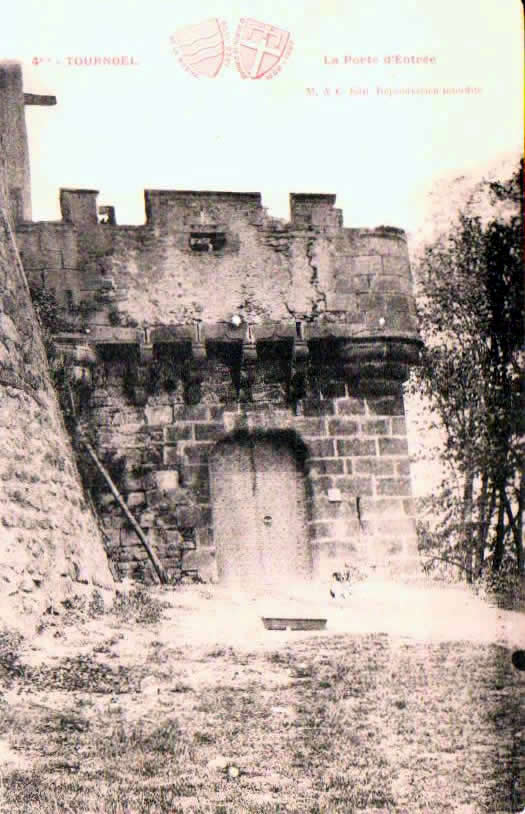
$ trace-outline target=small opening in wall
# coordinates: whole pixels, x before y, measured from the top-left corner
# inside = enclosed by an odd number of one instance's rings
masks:
[[[115,208],[112,206],[99,206],[97,214],[99,224],[114,225],[116,224],[115,212]]]
[[[221,232],[191,232],[189,243],[191,249],[195,252],[208,253],[220,251],[224,246],[226,242],[225,234]]]

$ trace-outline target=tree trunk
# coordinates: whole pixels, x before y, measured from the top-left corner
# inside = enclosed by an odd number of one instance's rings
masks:
[[[484,562],[484,555],[490,520],[490,515],[487,510],[488,487],[489,481],[487,472],[483,472],[479,502],[479,516],[478,531],[476,543],[474,572],[476,580],[480,578],[482,574]]]
[[[519,544],[521,553],[521,566],[519,573],[521,577],[525,576],[525,567],[523,545],[523,512],[525,497],[525,471],[522,471],[520,480],[518,508],[517,523]]]
[[[505,485],[504,483],[498,487],[498,509],[495,546],[493,556],[492,569],[494,573],[498,572],[502,564],[504,553],[505,527],[505,501],[506,497],[505,490]]]
[[[468,583],[473,583],[473,551],[472,528],[473,491],[474,479],[474,473],[470,467],[466,473],[463,494],[462,517],[462,527],[461,532],[462,546],[464,554],[466,577]]]
[[[513,513],[511,504],[507,494],[505,494],[505,507],[509,523],[509,529],[512,533],[514,542],[516,558],[517,572],[519,575],[523,575],[524,571],[523,533],[522,522],[523,483],[523,482],[523,477],[520,485],[517,511],[515,516]]]

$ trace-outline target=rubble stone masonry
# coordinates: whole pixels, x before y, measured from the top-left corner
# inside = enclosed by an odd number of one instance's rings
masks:
[[[77,592],[90,591],[94,587],[111,589],[113,582],[95,518],[86,505],[69,439],[49,376],[45,352],[16,245],[9,198],[7,174],[4,163],[0,168],[0,551],[0,601],[5,619],[10,605],[18,612],[41,612],[51,605],[58,607],[61,600]]]

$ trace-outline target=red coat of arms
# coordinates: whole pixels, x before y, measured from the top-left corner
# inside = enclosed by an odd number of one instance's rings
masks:
[[[288,57],[292,48],[292,42],[290,33],[273,25],[265,23],[249,18],[242,18],[236,31],[235,50],[237,67],[242,77],[252,79],[271,78],[281,69],[281,65]]]
[[[228,60],[228,50],[226,46],[227,32],[225,22],[216,18],[211,18],[194,25],[189,25],[179,28],[170,38],[181,63],[186,70],[196,77],[215,78]]]

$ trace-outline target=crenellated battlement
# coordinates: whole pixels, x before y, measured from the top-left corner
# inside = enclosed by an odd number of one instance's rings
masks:
[[[348,336],[379,335],[417,339],[410,267],[405,233],[400,229],[382,226],[374,229],[343,228],[341,210],[334,208],[336,195],[291,193],[289,222],[268,217],[259,193],[162,190],[145,190],[146,222],[140,226],[118,225],[113,206],[98,207],[96,189],[60,189],[61,222],[18,223],[20,249],[28,275],[55,292],[66,318],[78,329],[133,322],[143,326],[228,320],[237,311],[248,323],[257,324],[269,321],[303,320],[325,331]]]
[[[336,194],[290,193],[290,217],[288,221],[268,215],[263,205],[261,193],[253,192],[148,189],[144,190],[145,213],[145,226],[183,228],[189,225],[213,224],[217,221],[229,222],[245,216],[255,224],[278,230],[330,229],[342,230],[350,238],[361,235],[403,236],[404,230],[393,227],[381,226],[374,229],[343,229],[343,214],[341,209],[335,208]],[[117,213],[113,205],[98,206],[99,190],[76,188],[61,188],[59,194],[62,222],[78,225],[87,225],[99,222],[108,225],[117,225]]]

